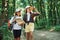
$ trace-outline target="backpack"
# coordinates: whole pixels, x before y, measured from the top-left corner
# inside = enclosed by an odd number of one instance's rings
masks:
[[[13,26],[15,22],[14,21],[11,25],[10,22],[10,20],[8,20],[8,29],[11,30],[12,30]],[[12,18],[15,19],[15,18],[16,17]]]

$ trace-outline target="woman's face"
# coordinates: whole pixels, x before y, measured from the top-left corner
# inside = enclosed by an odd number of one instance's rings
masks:
[[[17,11],[17,15],[20,16],[21,14],[20,10],[18,13]]]
[[[30,12],[30,9],[28,8],[25,10],[28,12]]]

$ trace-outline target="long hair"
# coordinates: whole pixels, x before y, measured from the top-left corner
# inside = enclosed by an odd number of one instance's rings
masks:
[[[25,11],[25,13],[27,13],[27,9],[31,10],[28,8],[26,8]]]

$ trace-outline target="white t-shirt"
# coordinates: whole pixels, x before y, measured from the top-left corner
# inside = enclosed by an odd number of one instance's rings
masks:
[[[30,19],[30,13],[27,13],[27,21],[31,20]]]
[[[19,26],[18,23],[17,23],[13,25],[13,30],[20,30],[21,28],[20,24]],[[16,16],[14,17],[12,17],[10,21],[10,23],[11,25],[13,21],[18,18],[22,19],[22,17]]]

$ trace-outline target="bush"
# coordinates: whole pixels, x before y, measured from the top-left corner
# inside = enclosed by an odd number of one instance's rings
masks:
[[[4,39],[3,38],[3,33],[1,29],[0,31],[0,40]]]

